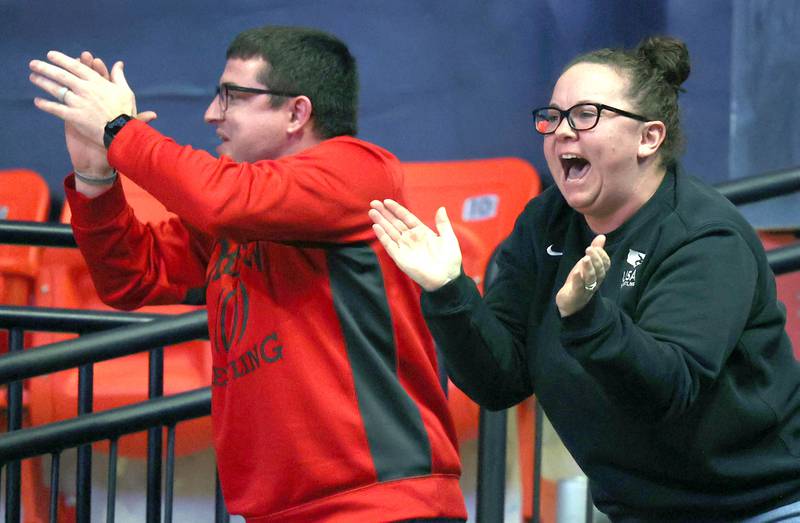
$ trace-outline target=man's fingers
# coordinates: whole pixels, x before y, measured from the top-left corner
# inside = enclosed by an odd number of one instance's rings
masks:
[[[70,109],[66,105],[37,97],[33,99],[36,107],[44,112],[54,115],[66,121]]]
[[[58,100],[63,86],[44,76],[32,72],[29,76],[29,80],[35,85],[54,98]]]
[[[53,65],[66,71],[78,78],[83,80],[90,79],[97,77],[99,75],[92,68],[82,63],[81,60],[70,57],[65,54],[58,51],[49,51],[47,54],[47,58]]]
[[[125,77],[124,72],[124,65],[122,61],[117,61],[113,66],[110,73],[110,78],[113,83],[123,86],[130,90],[130,88]]]
[[[79,57],[79,59],[84,65],[88,67],[92,67],[93,56],[87,51],[83,51]]]
[[[153,121],[157,118],[157,113],[153,111],[145,111],[138,113],[135,117],[139,120],[146,123]]]
[[[92,53],[88,51],[83,51],[80,56],[80,60],[82,64],[90,68],[105,79],[109,79],[109,71],[104,62],[100,58],[94,57]]]
[[[88,63],[84,62],[84,63],[105,79],[110,79],[110,74],[108,69],[103,60],[97,57],[94,57],[89,51],[84,51],[81,56],[83,62],[85,57],[89,59]]]
[[[75,91],[81,80],[74,75],[65,70],[43,61],[39,60],[32,60],[29,65],[31,70],[35,75],[47,78],[56,83],[67,87],[71,90]]]
[[[98,58],[94,58],[91,66],[93,70],[94,70],[105,79],[110,79],[110,73],[107,67],[103,61]]]

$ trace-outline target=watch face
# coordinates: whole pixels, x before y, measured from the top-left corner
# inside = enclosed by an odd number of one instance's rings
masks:
[[[104,135],[103,139],[105,147],[108,148],[116,135],[125,124],[133,118],[123,113],[107,123],[104,130]]]
[[[131,117],[126,115],[120,115],[113,120],[108,124],[110,128],[117,130],[121,129],[127,122],[131,120]]]

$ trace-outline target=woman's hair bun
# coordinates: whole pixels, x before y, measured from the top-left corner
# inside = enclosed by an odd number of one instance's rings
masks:
[[[654,36],[644,40],[636,47],[636,54],[657,70],[663,75],[664,80],[678,89],[688,77],[690,73],[690,63],[688,49],[684,42],[676,38],[663,36]]]

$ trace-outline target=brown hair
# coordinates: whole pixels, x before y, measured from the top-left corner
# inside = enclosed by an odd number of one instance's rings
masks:
[[[666,136],[659,152],[662,164],[669,169],[675,167],[678,158],[683,151],[684,139],[680,126],[680,113],[678,103],[678,93],[684,90],[680,87],[690,74],[690,63],[688,49],[683,41],[671,37],[657,36],[645,39],[635,48],[630,50],[606,48],[592,51],[577,57],[571,61],[565,70],[579,63],[593,63],[611,66],[627,78],[630,84],[627,93],[633,104],[633,110],[651,120],[659,120],[666,125]]]

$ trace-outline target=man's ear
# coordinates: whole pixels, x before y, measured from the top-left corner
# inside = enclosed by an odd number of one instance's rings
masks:
[[[650,121],[644,123],[641,134],[638,155],[642,160],[657,153],[666,136],[666,127],[662,121]]]
[[[294,133],[306,127],[312,116],[313,108],[311,101],[307,96],[299,96],[292,99],[288,102],[290,111],[290,118],[289,125],[287,129],[288,133]]]

